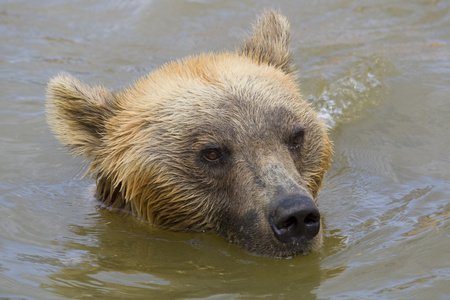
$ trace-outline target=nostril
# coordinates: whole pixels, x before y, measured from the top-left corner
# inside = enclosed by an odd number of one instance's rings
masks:
[[[297,222],[298,222],[296,218],[294,217],[290,217],[283,223],[282,227],[287,230],[289,230],[296,226]]]
[[[316,214],[313,214],[311,213],[307,215],[304,220],[304,224],[309,225],[314,225],[318,222],[320,221],[320,217]]]

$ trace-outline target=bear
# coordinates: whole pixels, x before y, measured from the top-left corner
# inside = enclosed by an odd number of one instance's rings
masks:
[[[194,55],[166,64],[121,90],[113,91],[101,86],[90,87],[64,72],[49,81],[47,88],[47,121],[59,140],[76,156],[80,155],[90,162],[88,174],[96,177],[96,197],[108,207],[125,211],[154,226],[175,230],[187,230],[215,233],[253,254],[266,257],[283,258],[308,254],[320,248],[322,243],[322,221],[316,202],[323,178],[331,163],[333,151],[326,126],[309,104],[302,100],[290,53],[290,26],[287,18],[277,11],[265,10],[256,20],[249,36],[237,50]]]

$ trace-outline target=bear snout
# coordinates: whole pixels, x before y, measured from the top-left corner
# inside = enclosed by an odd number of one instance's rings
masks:
[[[320,214],[313,200],[307,196],[289,196],[281,199],[281,201],[277,201],[278,205],[274,208],[269,216],[269,222],[276,238],[283,243],[297,243],[310,240],[316,236],[320,229]]]

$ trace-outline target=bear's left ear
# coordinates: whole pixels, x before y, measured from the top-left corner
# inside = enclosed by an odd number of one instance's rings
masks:
[[[262,13],[257,20],[253,27],[253,32],[250,38],[246,39],[240,53],[251,58],[259,64],[268,64],[280,69],[289,74],[293,72],[291,63],[292,61],[290,53],[290,26],[286,17],[274,11],[270,10]]]

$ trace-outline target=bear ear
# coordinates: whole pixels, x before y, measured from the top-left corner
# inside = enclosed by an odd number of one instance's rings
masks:
[[[251,58],[258,63],[265,63],[279,68],[288,74],[292,72],[290,49],[290,26],[286,17],[274,11],[270,10],[262,13],[258,18],[253,27],[253,34],[245,41],[241,51],[242,54]]]
[[[68,74],[64,73],[50,80],[47,87],[47,120],[50,126],[62,143],[71,148],[72,152],[76,155],[80,155],[84,154],[88,157],[99,155],[101,150],[102,137],[105,132],[106,121],[114,115],[117,106],[114,94],[108,90],[102,87],[89,87]]]

